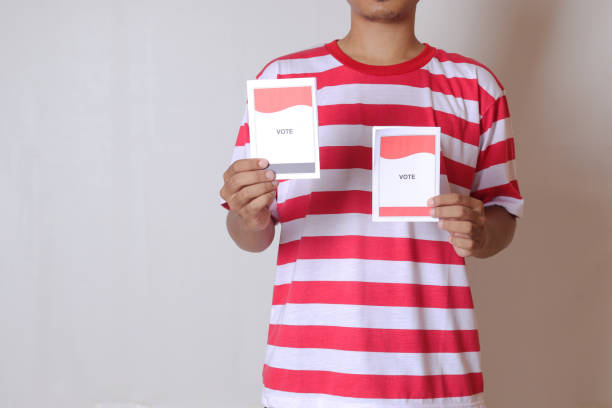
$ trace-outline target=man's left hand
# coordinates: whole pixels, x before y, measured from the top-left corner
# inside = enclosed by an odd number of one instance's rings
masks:
[[[427,205],[432,208],[431,212],[431,216],[439,218],[438,227],[449,232],[451,236],[449,240],[458,255],[464,257],[473,255],[486,246],[488,237],[483,202],[473,197],[455,193],[437,195],[429,199]]]

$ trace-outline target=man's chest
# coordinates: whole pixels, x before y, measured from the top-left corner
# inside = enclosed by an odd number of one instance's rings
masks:
[[[377,84],[361,83],[326,86],[317,90],[319,145],[319,154],[321,177],[316,179],[285,180],[280,183],[277,197],[279,212],[282,221],[292,220],[310,214],[360,213],[371,214],[372,168],[371,134],[373,126],[436,126],[441,128],[441,166],[440,193],[457,192],[469,195],[478,154],[479,126],[478,102],[433,91],[429,88],[395,84]]]

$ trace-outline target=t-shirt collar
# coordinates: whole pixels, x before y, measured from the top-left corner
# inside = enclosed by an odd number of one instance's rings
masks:
[[[395,75],[410,72],[420,68],[432,59],[435,53],[436,49],[427,43],[424,43],[424,49],[416,56],[409,60],[397,64],[387,65],[373,65],[362,63],[353,59],[341,50],[337,43],[338,39],[325,44],[326,49],[338,60],[343,64],[359,71],[375,75]]]

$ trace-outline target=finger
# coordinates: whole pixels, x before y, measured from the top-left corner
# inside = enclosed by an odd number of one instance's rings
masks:
[[[467,250],[473,250],[477,248],[477,241],[476,241],[472,239],[453,236],[450,238],[450,242],[454,247]]]
[[[459,220],[442,219],[438,221],[439,227],[451,233],[458,233],[467,235],[468,237],[472,235],[477,235],[483,227],[471,221]]]
[[[234,194],[244,187],[257,183],[268,182],[275,179],[275,172],[269,169],[262,170],[253,170],[236,173],[226,182],[224,186],[228,195],[232,195]]]
[[[254,170],[263,169],[267,167],[269,163],[266,159],[260,158],[249,158],[245,159],[240,159],[233,162],[224,173],[223,176],[224,182],[226,183],[237,173]]]
[[[242,208],[241,213],[245,216],[253,218],[261,211],[269,206],[272,202],[275,196],[275,191],[270,191],[253,199]]]
[[[463,249],[461,248],[453,247],[457,255],[461,257],[466,257],[472,255],[472,251]]]
[[[474,208],[476,212],[480,214],[484,214],[484,203],[480,200],[476,198],[472,197],[472,208]]]
[[[474,237],[468,234],[459,233],[455,232],[451,232],[453,233],[449,233],[453,236],[458,237],[469,239],[475,238]]]
[[[478,215],[472,208],[460,205],[450,205],[448,206],[436,207],[432,208],[430,213],[432,217],[439,218],[450,218],[454,219],[471,221],[476,223],[480,223],[479,213]]]
[[[432,197],[427,201],[428,206],[433,207],[452,205],[460,205],[469,206],[469,197],[465,195],[457,193],[448,193]]]
[[[245,206],[251,201],[256,198],[271,191],[275,192],[278,182],[277,180],[269,181],[270,182],[252,184],[244,187],[234,194],[231,199],[231,207],[239,209]]]
[[[461,205],[469,207],[478,210],[482,208],[482,202],[475,198],[468,195],[456,193],[448,193],[432,197],[427,202],[428,206],[433,207],[452,205]]]

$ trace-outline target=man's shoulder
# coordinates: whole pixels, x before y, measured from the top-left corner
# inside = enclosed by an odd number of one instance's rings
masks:
[[[449,73],[456,76],[465,77],[472,79],[477,79],[479,84],[494,94],[503,94],[504,88],[500,80],[489,66],[478,60],[456,52],[450,52],[437,47],[434,56],[435,60],[440,64],[445,67],[445,73]]]
[[[285,54],[268,61],[257,75],[256,79],[268,79],[275,78],[280,74],[285,74],[298,73],[290,71],[295,71],[301,64],[303,69],[310,65],[310,68],[314,68],[315,65],[326,62],[324,57],[331,55],[325,43],[318,43],[307,48]]]

